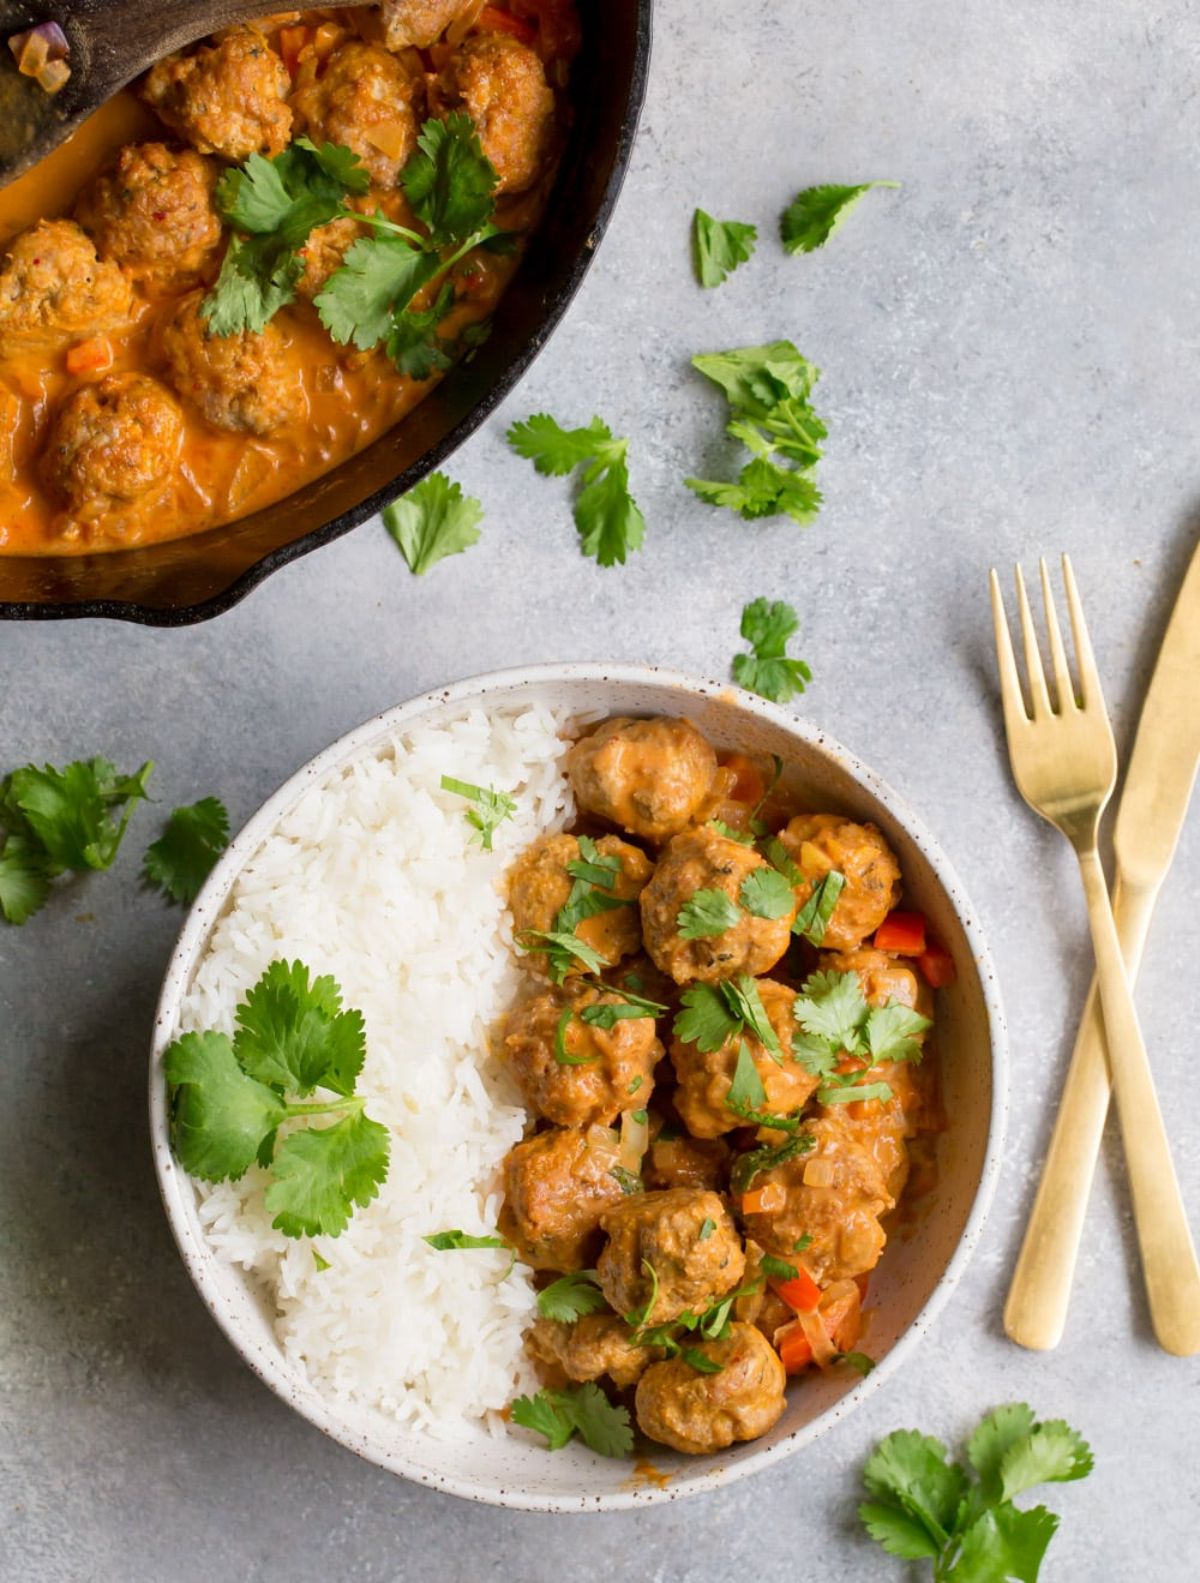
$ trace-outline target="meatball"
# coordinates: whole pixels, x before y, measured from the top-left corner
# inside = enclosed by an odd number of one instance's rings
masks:
[[[76,218],[94,240],[100,256],[122,265],[131,275],[159,291],[170,291],[196,284],[213,257],[222,235],[221,223],[213,204],[216,168],[192,150],[176,151],[159,142],[124,147],[114,173],[99,177],[82,195],[75,209]]]
[[[587,887],[588,904],[600,903],[605,907],[577,923],[573,932],[611,964],[638,951],[641,943],[640,919],[636,903],[653,870],[649,859],[639,849],[614,836],[603,836],[595,843],[596,867],[610,876],[610,884],[579,882]],[[523,851],[509,872],[509,899],[517,941],[527,930],[552,932],[577,883],[567,866],[585,861],[578,838],[563,834],[544,836]],[[532,952],[523,955],[523,963],[535,972],[547,972],[546,953]]]
[[[355,151],[377,186],[394,188],[403,167],[415,150],[424,102],[424,86],[420,77],[409,72],[401,61],[381,47],[351,40],[333,50],[319,79],[298,87],[291,102],[316,143],[328,141]]]
[[[532,1267],[566,1272],[590,1266],[601,1241],[600,1219],[604,1211],[623,1198],[624,1191],[614,1170],[619,1164],[617,1137],[605,1128],[591,1127],[585,1131],[549,1129],[515,1146],[505,1158],[503,1169],[505,1200],[499,1219],[500,1231]]]
[[[647,1367],[638,1384],[635,1405],[639,1428],[651,1439],[686,1454],[704,1454],[722,1450],[736,1441],[752,1440],[768,1432],[781,1416],[786,1406],[784,1366],[771,1345],[755,1326],[735,1321],[727,1340],[699,1342],[694,1349],[719,1366],[716,1373],[699,1372],[682,1356]]]
[[[878,1219],[894,1206],[883,1175],[871,1153],[846,1133],[840,1122],[820,1117],[808,1129],[814,1140],[814,1149],[754,1177],[755,1191],[774,1183],[782,1192],[782,1205],[745,1214],[748,1234],[770,1253],[793,1260],[796,1241],[806,1236],[811,1238],[802,1257],[807,1268],[821,1284],[866,1273],[877,1263],[887,1239]]]
[[[541,60],[534,50],[510,35],[491,31],[470,36],[451,56],[438,81],[438,99],[449,109],[464,109],[475,122],[483,150],[498,174],[498,193],[523,191],[537,180],[548,155],[553,135],[555,100]]]
[[[683,719],[631,719],[615,717],[602,723],[594,733],[577,741],[568,755],[568,772],[579,807],[620,826],[633,834],[660,844],[682,831],[696,818],[712,792],[718,769],[716,755],[711,745],[690,721]]]
[[[342,266],[347,251],[364,233],[363,227],[353,219],[342,217],[313,229],[299,251],[304,264],[304,272],[296,285],[297,295],[311,300],[321,291],[333,273]]]
[[[772,869],[759,853],[706,825],[686,831],[670,841],[654,874],[641,896],[642,929],[646,948],[656,965],[680,984],[693,981],[712,982],[745,974],[756,976],[769,971],[787,951],[796,910],[794,900],[781,917],[761,917],[748,910],[741,899],[742,886],[753,872]],[[689,936],[691,924],[680,919],[681,909],[701,891],[718,891],[733,904],[737,919],[720,933]]]
[[[246,331],[223,337],[212,333],[200,313],[201,295],[198,291],[183,299],[162,332],[162,351],[171,385],[216,427],[266,436],[304,417],[305,401],[298,368],[288,363],[288,340],[276,322],[269,323],[261,333]]]
[[[503,1057],[530,1107],[552,1122],[563,1127],[609,1124],[623,1111],[644,1107],[652,1091],[654,1068],[663,1053],[652,1016],[621,1018],[607,1028],[582,1020],[580,1013],[593,1005],[614,1006],[626,1004],[618,994],[575,986],[571,991],[539,993],[509,1016],[503,1041]]]
[[[817,883],[834,869],[846,879],[820,943],[830,950],[853,950],[878,928],[899,899],[901,875],[899,865],[879,830],[874,825],[854,823],[834,814],[813,814],[794,817],[779,837],[804,878],[796,888],[798,905],[803,908]]]
[[[720,1138],[706,1139],[674,1133],[668,1136],[659,1136],[650,1144],[643,1170],[643,1180],[648,1190],[665,1190],[675,1188],[698,1188],[721,1192],[727,1184],[730,1155],[729,1147]]]
[[[661,1324],[677,1319],[684,1311],[702,1312],[738,1285],[746,1265],[740,1236],[720,1196],[703,1189],[678,1188],[632,1196],[605,1212],[601,1221],[608,1240],[596,1266],[602,1290],[611,1307],[623,1316],[636,1312],[640,1324]]]
[[[132,311],[132,286],[117,264],[100,260],[91,239],[71,220],[42,220],[14,239],[0,272],[0,355],[59,348],[81,337],[105,333],[128,321]]]
[[[777,1056],[747,1030],[710,1053],[700,1050],[696,1045],[673,1040],[670,1057],[679,1083],[673,1100],[689,1131],[699,1138],[714,1138],[746,1125],[746,1120],[728,1108],[726,1102],[743,1046],[748,1050],[767,1096],[762,1109],[778,1116],[798,1111],[808,1100],[820,1082],[792,1056],[795,991],[770,979],[759,980],[757,990],[768,1020],[777,1037],[780,1049]]]
[[[134,503],[163,485],[173,472],[183,436],[183,417],[178,404],[168,391],[153,378],[137,373],[118,373],[79,388],[63,402],[51,428],[41,462],[44,480],[78,517],[95,517]]]
[[[633,1343],[629,1329],[624,1320],[613,1314],[597,1313],[567,1324],[538,1318],[526,1339],[527,1350],[535,1360],[561,1370],[568,1380],[575,1382],[592,1381],[606,1374],[620,1390],[633,1386],[651,1362],[662,1353]]]
[[[238,28],[226,34],[217,42],[188,53],[169,56],[152,67],[141,87],[142,96],[164,122],[202,154],[216,154],[236,163],[255,153],[266,156],[279,154],[290,141],[293,115],[286,102],[292,83],[283,61],[256,29]]]
[[[468,7],[470,0],[382,0],[380,13],[386,47],[391,50],[413,47],[424,49],[433,44],[450,24]]]

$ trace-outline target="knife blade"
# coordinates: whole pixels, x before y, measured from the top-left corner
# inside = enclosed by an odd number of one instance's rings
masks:
[[[1171,614],[1144,702],[1114,832],[1117,872],[1112,898],[1114,915],[1131,984],[1135,981],[1152,912],[1185,820],[1200,758],[1200,548],[1198,543]],[[1028,1348],[1043,1350],[1056,1346],[1063,1333],[1088,1199],[1111,1096],[1102,1016],[1094,981],[1084,1010],[1037,1193],[1003,1313],[1009,1338]]]

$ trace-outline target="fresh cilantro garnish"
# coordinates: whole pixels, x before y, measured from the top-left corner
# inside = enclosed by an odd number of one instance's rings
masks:
[[[213,1032],[184,1034],[171,1045],[164,1056],[164,1073],[171,1090],[171,1137],[176,1155],[187,1172],[204,1180],[238,1179],[255,1160],[273,1175],[264,1197],[275,1227],[288,1236],[340,1235],[356,1205],[362,1208],[374,1198],[387,1173],[390,1141],[387,1129],[363,1114],[364,1099],[353,1092],[364,1053],[362,1014],[341,1009],[341,993],[331,976],[312,980],[304,964],[275,961],[235,1011],[235,1037]],[[338,1117],[331,1125],[292,1130],[278,1143],[277,1130],[284,1122],[321,1115]],[[288,1093],[303,1096],[319,1089],[327,1094],[306,1104],[287,1100]]]
[[[228,814],[223,804],[213,796],[187,806],[176,808],[170,816],[163,835],[147,849],[143,862],[143,879],[146,884],[159,889],[175,901],[189,904],[194,900],[215,863],[228,843],[229,829]]]
[[[723,1371],[724,1365],[713,1359],[695,1347],[681,1346],[679,1350],[679,1356],[692,1368],[697,1372],[707,1375],[717,1374]]]
[[[737,924],[741,916],[738,904],[721,889],[708,888],[697,890],[679,909],[676,919],[676,929],[682,939],[709,938],[719,936]]]
[[[875,188],[898,188],[900,183],[888,180],[880,180],[854,185],[823,184],[802,190],[782,214],[780,224],[781,239],[786,250],[793,255],[802,252],[809,253],[823,246],[843,222],[850,211],[865,194]]]
[[[520,455],[533,461],[538,472],[548,476],[563,476],[584,464],[583,486],[575,501],[574,516],[583,551],[604,567],[625,563],[628,552],[639,549],[644,541],[645,521],[630,492],[627,461],[628,439],[615,439],[608,427],[596,416],[588,427],[565,430],[547,414],[536,414],[508,429],[507,442]]]
[[[737,1036],[747,1027],[774,1056],[780,1052],[778,1039],[767,1017],[754,979],[747,974],[738,979],[690,986],[680,997],[682,1008],[674,1019],[673,1032],[682,1042],[694,1044],[703,1053],[712,1053]]]
[[[766,1104],[766,1093],[753,1058],[746,1043],[741,1041],[734,1074],[725,1101],[726,1105],[735,1112],[741,1109],[756,1109]]]
[[[641,1074],[637,1074],[629,1083],[627,1092],[631,1095],[635,1094],[644,1085],[644,1078]]]
[[[566,866],[567,873],[573,878],[607,890],[612,890],[622,869],[622,860],[618,854],[601,854],[596,843],[585,834],[577,837],[581,858],[569,860]]]
[[[775,702],[784,703],[804,691],[813,674],[805,661],[788,657],[786,651],[788,641],[798,629],[799,621],[793,607],[781,601],[770,602],[761,597],[743,607],[740,629],[742,637],[751,644],[752,652],[735,654],[732,664],[733,679],[741,686]]]
[[[705,1241],[712,1235],[716,1228],[716,1222],[707,1216],[703,1221],[699,1231],[697,1240],[701,1242]]]
[[[567,900],[555,918],[555,931],[570,934],[575,932],[582,921],[596,914],[632,904],[630,898],[620,898],[611,894],[623,866],[619,855],[601,855],[594,841],[585,835],[577,838],[581,857],[567,862],[566,871],[573,881]]]
[[[779,1040],[762,1004],[757,982],[751,975],[741,975],[737,979],[724,981],[719,987],[727,1004],[739,1017],[742,1022],[779,1064],[781,1060]]]
[[[497,1235],[473,1235],[465,1233],[459,1229],[451,1229],[442,1232],[426,1235],[421,1239],[436,1251],[491,1249],[508,1249],[509,1245],[504,1238]]]
[[[758,236],[754,225],[735,221],[718,221],[697,207],[693,222],[694,259],[697,277],[702,287],[711,288],[721,285],[737,267],[751,257]]]
[[[526,930],[515,942],[519,951],[527,953],[544,952],[547,958],[548,973],[553,983],[562,984],[567,976],[580,970],[577,964],[582,964],[585,971],[596,974],[612,965],[602,954],[570,932]]]
[[[802,883],[804,879],[802,872],[792,859],[785,845],[777,835],[771,835],[762,844],[762,851],[774,868],[778,870],[793,887]]]
[[[550,1320],[568,1323],[587,1315],[605,1309],[608,1303],[599,1288],[598,1277],[594,1270],[583,1270],[563,1275],[539,1292],[537,1298],[539,1313]]]
[[[643,1183],[638,1175],[621,1166],[613,1166],[608,1173],[615,1179],[625,1195],[630,1196],[639,1194],[644,1191]]]
[[[840,1104],[871,1100],[888,1101],[893,1097],[893,1090],[888,1083],[881,1081],[870,1083],[852,1080],[843,1084],[824,1084],[817,1091],[818,1102],[824,1105]]]
[[[644,1126],[648,1124],[648,1112],[644,1107],[631,1112],[632,1121]]]
[[[626,1323],[635,1330],[645,1326],[657,1303],[660,1290],[660,1280],[654,1265],[647,1259],[643,1258],[640,1266],[650,1279],[651,1285],[650,1294],[642,1308],[631,1312],[625,1315]]]
[[[475,805],[466,811],[467,822],[477,831],[477,837],[483,850],[492,851],[494,834],[499,825],[515,813],[517,805],[515,799],[507,793],[498,791],[494,788],[485,788],[442,774],[440,782],[441,789],[462,797]]]
[[[734,1163],[731,1174],[731,1185],[735,1193],[744,1193],[749,1189],[757,1175],[771,1170],[802,1154],[810,1152],[815,1146],[815,1140],[810,1133],[798,1133],[777,1147],[762,1147],[741,1154]]]
[[[795,1019],[804,1032],[823,1043],[834,1052],[861,1053],[862,1033],[870,1009],[864,997],[858,974],[853,972],[818,971],[806,980],[793,1007]]]
[[[793,908],[795,901],[793,890],[785,876],[773,867],[762,867],[751,871],[743,882],[739,892],[739,898],[743,907],[754,916],[775,921],[784,916]]]
[[[566,1034],[573,1017],[573,1008],[569,1005],[564,1007],[557,1022],[553,1047],[553,1052],[556,1063],[565,1066],[579,1066],[591,1063],[600,1058],[600,1051],[584,1056],[571,1054],[567,1048]]]
[[[675,1319],[657,1326],[634,1328],[631,1338],[633,1344],[665,1350],[668,1356],[678,1356],[682,1351],[679,1338],[686,1333],[697,1333],[705,1340],[725,1340],[730,1333],[729,1322],[733,1306],[739,1299],[753,1295],[762,1289],[763,1279],[760,1274],[741,1287],[728,1293],[701,1312],[685,1311]],[[626,1322],[632,1325],[636,1316],[626,1316]]]
[[[798,1238],[793,1245],[793,1252],[802,1252],[806,1250],[811,1246],[813,1239],[811,1234],[805,1233]]]
[[[494,194],[500,177],[484,153],[473,120],[466,114],[455,112],[442,121],[433,118],[425,122],[418,139],[418,149],[402,171],[400,181],[413,212],[426,226],[437,245],[455,245],[475,236],[488,223],[494,208]]]
[[[22,924],[42,906],[48,897],[51,880],[66,872],[103,871],[113,864],[135,805],[146,798],[146,784],[154,766],[148,761],[133,775],[121,775],[109,761],[99,757],[69,763],[65,768],[26,766],[9,773],[0,783],[0,912],[9,924]]]
[[[1036,1583],[1045,1553],[1060,1519],[1041,1505],[1025,1511],[1014,1506],[1015,1497],[1037,1484],[1085,1478],[1094,1465],[1091,1450],[1081,1436],[1062,1421],[1035,1422],[1033,1411],[1023,1403],[999,1408],[985,1418],[968,1443],[967,1457],[978,1478],[973,1482],[963,1464],[950,1461],[941,1442],[912,1430],[896,1430],[881,1442],[864,1467],[863,1482],[869,1498],[857,1511],[869,1534],[890,1554],[906,1561],[930,1559],[935,1580],[961,1579],[963,1583],[1002,1583],[1009,1578]]]
[[[312,1250],[314,1264],[318,1272],[323,1272],[331,1268],[330,1262],[324,1258],[317,1248],[313,1245]]]
[[[394,313],[385,343],[387,355],[401,374],[418,381],[426,380],[450,367],[454,357],[462,351],[479,343],[472,335],[472,331],[489,332],[491,326],[484,324],[465,326],[458,343],[446,351],[444,342],[433,333],[448,314],[455,302],[453,286],[446,281],[429,309],[419,310],[411,307]]]
[[[667,1006],[631,993],[627,988],[604,985],[603,989],[605,993],[622,995],[624,1004],[594,1004],[582,1009],[580,1016],[585,1023],[609,1031],[617,1021],[658,1016],[667,1013]],[[642,1079],[639,1075],[631,1084],[628,1092],[633,1093],[641,1086]]]
[[[760,1257],[760,1266],[766,1276],[771,1278],[784,1281],[796,1279],[799,1273],[796,1266],[787,1261],[767,1253],[763,1253]]]
[[[513,1423],[543,1435],[550,1450],[562,1449],[575,1433],[596,1453],[611,1457],[627,1457],[633,1448],[633,1434],[628,1411],[625,1407],[612,1404],[594,1382],[557,1390],[545,1388],[532,1397],[520,1396],[511,1403],[510,1416]]]
[[[693,357],[693,365],[724,391],[730,408],[727,434],[745,444],[753,455],[734,482],[685,478],[685,484],[705,502],[738,511],[746,521],[784,513],[803,526],[815,516],[822,499],[810,472],[819,459],[826,428],[811,406],[811,391],[820,373],[789,340]],[[777,456],[796,468],[780,465]]]
[[[385,527],[395,541],[413,573],[421,576],[441,559],[464,551],[476,543],[480,536],[478,525],[484,515],[480,500],[463,495],[460,485],[439,472],[433,472],[401,497],[384,508],[381,515]]]
[[[416,248],[405,237],[383,234],[357,239],[345,252],[341,263],[314,300],[322,322],[334,341],[367,351],[387,339],[392,330],[394,317],[442,269],[438,254]]]
[[[867,1082],[872,1067],[886,1061],[920,1060],[922,1052],[917,1036],[932,1026],[928,1018],[894,1001],[879,1009],[867,1006],[857,973],[815,972],[804,984],[793,1008],[798,1030],[793,1039],[792,1055],[810,1074],[824,1080],[817,1094],[818,1103],[829,1105],[872,1099],[889,1100],[893,1095],[887,1082]],[[855,1074],[845,1069],[845,1056],[860,1057],[861,1067]]]
[[[865,1027],[867,1049],[875,1062],[919,1061],[923,1052],[917,1037],[931,1027],[930,1019],[895,1001],[883,1007],[872,1008],[867,1017]]]
[[[836,870],[831,870],[817,882],[804,906],[800,910],[793,924],[793,932],[804,937],[815,946],[821,945],[845,882],[845,876]]]
[[[876,1366],[875,1360],[863,1352],[857,1350],[838,1354],[834,1361],[838,1363],[844,1363],[864,1377],[870,1374]]]
[[[754,835],[749,832],[738,831],[719,818],[713,818],[708,821],[709,825],[725,838],[739,844],[749,846],[754,844]]]

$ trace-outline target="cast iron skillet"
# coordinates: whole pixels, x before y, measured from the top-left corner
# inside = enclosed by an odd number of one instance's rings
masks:
[[[651,0],[578,0],[585,38],[572,75],[573,128],[545,217],[495,315],[492,333],[471,363],[458,365],[397,428],[351,459],[285,499],[234,524],[170,542],[96,556],[0,557],[0,618],[18,620],[108,617],[164,627],[210,619],[231,607],[274,570],[355,528],[446,460],[513,388],[551,334],[582,280],[609,219],[627,169],[646,86],[651,33]]]

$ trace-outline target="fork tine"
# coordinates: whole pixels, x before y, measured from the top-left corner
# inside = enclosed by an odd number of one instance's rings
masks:
[[[1104,708],[1102,687],[1091,644],[1079,594],[1069,556],[1064,554],[1062,558],[1063,573],[1080,681],[1080,701],[1083,708]]]
[[[998,576],[993,567],[989,578],[997,654],[1006,731],[1011,743],[1017,730],[1028,722],[1005,609]]]
[[[1050,715],[1052,710],[1048,694],[1036,632],[1021,570],[1019,563],[1015,569],[1017,596],[1029,684],[1032,717],[1036,721]]]
[[[1071,676],[1063,643],[1056,607],[1045,558],[1039,560],[1041,582],[1057,695],[1057,709],[1061,715],[1076,709],[1075,687]]]

